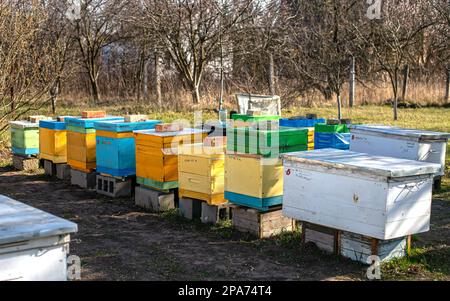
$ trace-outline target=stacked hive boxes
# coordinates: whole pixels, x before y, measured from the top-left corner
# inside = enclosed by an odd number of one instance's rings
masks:
[[[315,127],[317,124],[321,124],[326,123],[326,119],[315,119],[297,118],[293,118],[291,119],[281,119],[280,122],[280,126],[298,128],[304,128],[308,129],[308,150],[314,150],[315,131]]]
[[[179,181],[179,192],[180,198],[189,198],[203,201],[210,205],[218,205],[226,203],[224,196],[224,179],[225,151],[222,146],[218,147],[201,145],[193,145],[182,148],[178,159]]]
[[[441,170],[441,165],[395,158],[377,156],[340,150],[325,149],[303,153],[293,153],[284,155],[285,179],[283,210],[285,216],[301,221],[337,230],[329,231],[309,228],[309,236],[318,231],[322,246],[328,244],[330,250],[335,249],[344,256],[366,263],[370,255],[380,255],[380,260],[392,258],[389,254],[405,255],[406,236],[429,231],[430,222],[433,175]]]
[[[134,134],[136,142],[136,174],[138,184],[146,186],[158,190],[166,191],[178,188],[178,146],[186,144],[201,143],[207,134],[203,130],[189,129],[185,129],[177,132],[159,132],[152,130],[135,131]]]
[[[63,121],[56,121],[44,120],[39,123],[40,158],[46,160],[53,162],[55,164],[60,164],[67,163],[67,138],[66,123]]]
[[[10,123],[11,130],[11,134],[12,154],[20,156],[34,156],[39,154],[39,124],[26,121],[15,121]]]
[[[150,121],[138,122],[106,121],[96,122],[94,124],[96,132],[96,166],[97,172],[114,177],[127,177],[136,175],[136,159],[135,140],[133,131],[142,130],[149,130],[154,129],[155,125],[162,122],[154,120],[148,120]]]
[[[229,128],[227,134],[227,143],[226,174],[225,179],[226,187],[225,197],[232,203],[264,211],[267,211],[271,207],[282,204],[283,187],[283,181],[282,162],[279,158],[279,154],[296,151],[306,151],[308,148],[308,129],[277,127],[268,130],[259,128],[259,124],[251,128]]]
[[[88,173],[94,171],[96,167],[96,131],[94,127],[94,122],[105,121],[123,121],[123,117],[116,117],[94,118],[91,119],[75,118],[70,117],[65,119],[67,126],[67,160],[72,169],[74,169]]]
[[[323,124],[317,124],[315,127],[315,149],[320,149],[331,148],[343,150],[349,150],[350,146],[350,132],[348,126],[344,124],[335,125]]]

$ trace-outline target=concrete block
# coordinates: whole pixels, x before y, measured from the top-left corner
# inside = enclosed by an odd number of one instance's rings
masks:
[[[69,165],[67,164],[56,164],[56,175],[58,179],[63,180],[70,180],[71,178],[71,169]]]
[[[71,169],[71,184],[74,185],[81,187],[79,188],[90,189],[95,189],[96,187],[96,173],[94,172],[88,173],[74,169]]]
[[[182,214],[186,219],[193,220],[200,219],[202,214],[202,201],[188,198],[181,198],[179,202],[179,204],[180,210]]]
[[[135,205],[142,208],[150,210],[156,212],[164,212],[175,208],[175,192],[166,193],[154,190],[141,186],[137,186],[135,190]]]
[[[118,179],[111,177],[101,175],[97,175],[96,186],[97,193],[114,198],[121,197],[131,197],[132,191],[133,182],[131,178],[125,179]]]
[[[230,207],[227,205],[209,205],[205,202],[202,202],[201,215],[201,219],[202,223],[209,224],[216,224],[220,221],[225,219],[230,218]]]

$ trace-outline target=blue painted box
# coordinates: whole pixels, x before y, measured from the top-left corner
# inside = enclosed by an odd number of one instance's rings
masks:
[[[315,149],[323,149],[330,148],[344,150],[349,150],[350,148],[351,133],[320,133],[316,132],[315,135]]]
[[[134,176],[136,173],[136,165],[135,142],[133,131],[142,130],[149,130],[154,129],[156,125],[162,123],[162,121],[152,120],[150,121],[131,123],[113,121],[103,122],[95,122],[96,136],[96,148],[97,172],[116,177],[123,177]]]
[[[281,119],[280,122],[280,126],[289,127],[301,128],[305,127],[306,128],[315,127],[316,124],[321,124],[326,123],[326,119]]]

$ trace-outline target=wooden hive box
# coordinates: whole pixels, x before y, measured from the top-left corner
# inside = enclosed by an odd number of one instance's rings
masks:
[[[138,183],[155,188],[160,189],[164,186],[164,190],[178,188],[178,146],[186,144],[191,144],[197,142],[202,143],[207,134],[204,130],[186,129],[179,132],[157,132],[154,130],[135,131],[134,133],[136,144],[136,174]]]
[[[441,169],[440,165],[387,157],[383,157],[340,150],[327,149],[311,152],[295,153],[283,155],[285,169],[283,210],[285,215],[294,219],[354,233],[382,240],[388,240],[429,231],[430,222],[433,175]]]
[[[246,155],[226,155],[225,162],[225,198],[232,203],[239,205],[266,211],[273,206],[281,205],[283,200],[283,168],[282,161],[278,159],[268,158],[263,158],[262,156]]]
[[[443,167],[438,175],[443,176],[445,171],[446,149],[448,141],[450,137],[450,133],[443,133],[401,128],[388,126],[362,125],[354,125],[349,127],[351,132],[350,150],[369,154],[414,160],[439,164]]]
[[[134,176],[136,173],[136,159],[135,140],[133,131],[138,130],[145,130],[152,129],[161,121],[151,120],[143,122],[102,121],[94,124],[96,132],[96,166],[97,172],[114,177],[125,177]]]
[[[92,172],[96,167],[96,132],[94,127],[94,123],[100,121],[123,121],[123,117],[111,117],[96,119],[88,119],[69,117],[65,119],[67,127],[67,163],[73,168],[85,172]]]
[[[26,121],[16,121],[10,122],[11,138],[12,152],[16,155],[24,156],[39,155],[39,124]]]
[[[287,218],[282,215],[281,207],[272,209],[267,212],[261,212],[257,210],[240,207],[236,207],[232,209],[232,219],[233,227],[239,231],[251,233],[261,239],[268,238],[281,234],[283,232],[290,232],[296,230],[296,223],[293,219]]]
[[[223,147],[209,147],[202,145],[197,146],[187,146],[181,150],[178,160],[179,182],[179,193],[181,198],[183,197],[201,200],[206,202],[211,205],[217,205],[225,203],[224,192],[224,177],[225,151]]]
[[[67,137],[66,124],[65,122],[51,121],[40,121],[39,126],[40,153],[39,154],[40,158],[53,162],[55,164],[60,164],[67,163]]]

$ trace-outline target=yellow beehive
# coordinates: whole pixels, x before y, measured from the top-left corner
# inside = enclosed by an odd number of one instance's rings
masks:
[[[283,167],[282,160],[269,158],[262,158],[261,156],[251,155],[226,155],[225,164],[225,190],[230,193],[237,194],[259,199],[264,199],[282,196],[283,194]]]
[[[71,167],[82,171],[89,172],[96,168],[96,135],[95,131],[88,133],[83,133],[68,131],[67,134],[67,162]]]
[[[67,130],[54,130],[41,127],[39,131],[40,147],[40,158],[51,161],[56,164],[67,163]]]
[[[225,203],[224,192],[224,175],[225,151],[224,147],[209,147],[201,145],[199,146],[190,147],[180,150],[180,154],[178,159],[179,181],[180,197],[186,197],[205,201],[211,205],[216,205]]]
[[[136,143],[136,177],[144,179],[148,179],[162,183],[167,182],[174,182],[178,181],[178,148],[180,145],[193,143],[197,138],[201,143],[207,135],[205,132],[191,129],[186,129],[179,132],[157,132],[153,130],[136,131],[134,134]]]

